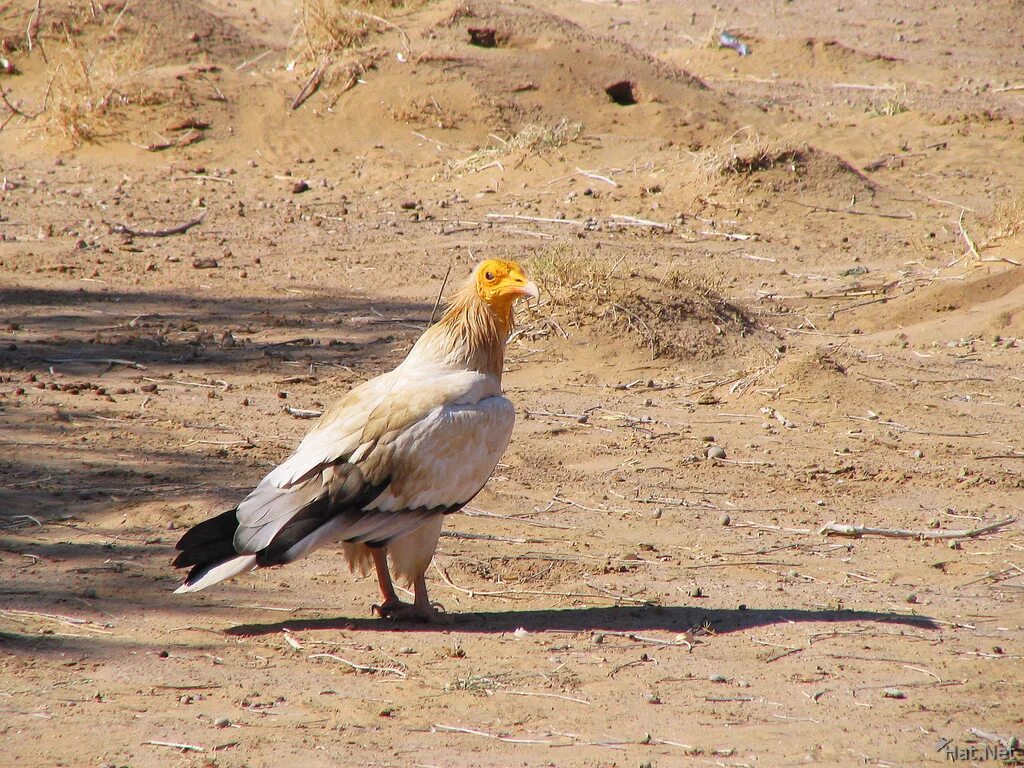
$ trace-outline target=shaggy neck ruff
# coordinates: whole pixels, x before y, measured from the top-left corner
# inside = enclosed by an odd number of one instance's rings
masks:
[[[512,309],[513,298],[486,303],[479,296],[475,279],[471,279],[451,299],[441,319],[427,331],[441,347],[442,355],[446,363],[473,370],[501,379],[506,342],[514,324]]]

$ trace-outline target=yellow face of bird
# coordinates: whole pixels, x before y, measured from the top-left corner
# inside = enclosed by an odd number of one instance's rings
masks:
[[[482,262],[476,269],[477,292],[481,300],[503,315],[509,312],[514,301],[522,297],[539,299],[539,290],[534,282],[528,280],[519,264],[513,261],[494,259],[489,259]]]

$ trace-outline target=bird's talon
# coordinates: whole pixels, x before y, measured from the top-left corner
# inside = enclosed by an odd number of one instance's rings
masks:
[[[426,609],[414,604],[409,604],[399,601],[394,603],[375,604],[371,606],[371,612],[382,619],[397,620],[407,619],[428,622],[436,620],[444,613],[443,606],[432,604]]]
[[[405,609],[412,607],[397,600],[396,602],[386,602],[382,604],[375,604],[371,606],[371,613],[381,618],[394,619]]]

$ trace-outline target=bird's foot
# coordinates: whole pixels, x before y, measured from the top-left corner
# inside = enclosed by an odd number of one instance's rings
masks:
[[[442,622],[447,620],[443,607],[439,604],[434,603],[428,605],[410,604],[396,600],[385,602],[381,604],[376,604],[371,607],[372,612],[379,617],[392,620],[412,620],[424,622]]]

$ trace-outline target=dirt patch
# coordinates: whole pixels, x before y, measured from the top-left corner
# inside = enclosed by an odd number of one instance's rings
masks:
[[[0,8],[0,50],[16,71],[0,79],[0,358],[0,693],[0,753],[17,766],[102,765],[459,765],[893,764],[948,760],[938,747],[1007,749],[1023,724],[1009,703],[1024,698],[1019,517],[1023,227],[1017,7],[1003,1],[963,10],[911,3],[880,17],[868,7],[789,3],[781,14],[692,3],[356,3],[343,12],[360,30],[350,45],[312,49],[299,27],[315,3],[41,3],[19,1]],[[519,259],[543,290],[537,306],[521,309],[503,383],[519,414],[513,440],[492,479],[464,513],[449,519],[428,582],[451,621],[435,627],[374,619],[374,580],[349,573],[333,549],[184,597],[169,561],[183,528],[232,506],[295,447],[317,413],[358,383],[397,364],[430,321],[436,299],[487,255]],[[90,79],[76,137],[46,127],[63,109],[55,72],[63,60],[84,62]],[[891,537],[842,538],[821,533],[826,522],[889,529]],[[606,88],[628,81],[634,104],[616,103]],[[106,66],[122,45],[137,51],[120,70]],[[748,47],[748,56],[718,44],[723,30]]]

